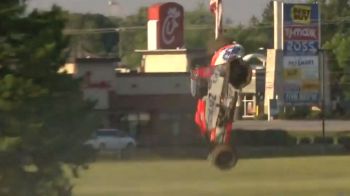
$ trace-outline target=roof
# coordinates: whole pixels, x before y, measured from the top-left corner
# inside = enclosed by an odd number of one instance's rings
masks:
[[[145,54],[167,54],[189,53],[201,53],[206,52],[206,49],[188,49],[181,48],[177,49],[166,49],[150,50],[140,50],[138,49],[134,51],[137,52]]]
[[[107,63],[120,62],[120,58],[116,57],[112,57],[114,58],[76,58],[75,61],[77,63]]]
[[[188,72],[131,72],[129,73],[117,73],[115,74],[119,77],[161,77],[178,76],[190,76],[190,73]]]

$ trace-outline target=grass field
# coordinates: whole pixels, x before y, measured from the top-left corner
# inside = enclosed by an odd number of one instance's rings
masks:
[[[258,196],[265,195],[288,196],[311,195],[350,196],[350,156],[323,156],[280,158],[250,159],[241,159],[233,170],[225,171],[221,171],[216,169],[205,160],[161,160],[139,161],[99,161],[91,165],[90,169],[83,172],[80,178],[75,181],[74,195],[79,196],[198,196],[229,196],[254,195]]]

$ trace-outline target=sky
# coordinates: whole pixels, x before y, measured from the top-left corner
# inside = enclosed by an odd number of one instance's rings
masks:
[[[40,9],[48,9],[54,4],[56,4],[71,12],[84,13],[98,13],[106,15],[123,16],[130,15],[136,13],[139,8],[145,6],[149,6],[154,3],[161,2],[170,2],[168,1],[176,2],[184,6],[185,11],[190,11],[196,8],[198,4],[203,3],[209,7],[209,0],[27,0],[28,5],[29,9],[37,8]],[[228,18],[232,20],[233,24],[240,24],[238,23],[246,24],[252,16],[260,17],[264,8],[266,7],[267,3],[272,0],[223,0],[224,14],[224,18]],[[109,1],[115,1],[114,5],[109,5]]]

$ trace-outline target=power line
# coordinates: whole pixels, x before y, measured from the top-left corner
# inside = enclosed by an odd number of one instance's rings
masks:
[[[83,34],[87,34],[108,33],[112,33],[124,31],[140,30],[147,29],[147,27],[145,26],[123,26],[125,27],[109,28],[103,28],[83,29],[66,29],[64,30],[64,34],[72,35]],[[213,25],[185,25],[185,30],[200,30],[213,29]],[[321,22],[321,25],[340,24],[350,24],[350,18],[349,20],[347,16],[343,18],[338,20],[327,21]],[[262,29],[273,28],[273,24],[271,23],[259,23],[255,26],[247,26],[243,28],[250,29]],[[235,29],[239,27],[237,26],[227,26],[223,28],[226,30]]]
[[[65,35],[66,34],[72,35],[77,34],[86,34],[105,33],[111,33],[127,31],[138,30],[145,30],[148,28],[145,26],[124,26],[126,27],[110,28],[102,28],[84,29],[66,29],[63,31]],[[190,26],[185,26],[185,30],[198,30],[203,29],[203,30],[212,28],[212,26],[206,25],[192,25]]]
[[[65,34],[73,35],[76,34],[88,34],[105,33],[112,33],[119,32],[123,31],[130,30],[147,29],[146,28],[145,26],[129,26],[131,27],[127,27],[109,28],[100,28],[82,29],[66,29],[62,32]]]

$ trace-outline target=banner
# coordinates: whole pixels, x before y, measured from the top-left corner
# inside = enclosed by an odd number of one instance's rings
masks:
[[[222,4],[222,0],[210,0],[210,4],[209,6],[211,11],[215,17],[215,39],[218,39],[219,36],[222,32],[222,19],[223,11]]]

